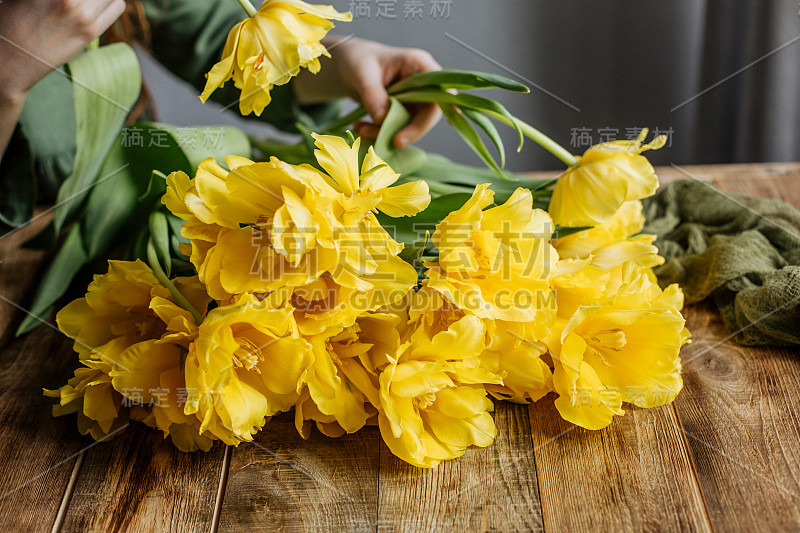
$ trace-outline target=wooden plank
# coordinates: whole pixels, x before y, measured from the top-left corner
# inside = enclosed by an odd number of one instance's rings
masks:
[[[7,530],[49,530],[55,521],[66,530],[99,531],[126,529],[150,530],[154,527],[184,531],[210,528],[219,482],[224,447],[219,446],[210,454],[185,455],[178,452],[156,432],[148,428],[138,427],[111,443],[96,443],[90,438],[81,439],[75,426],[75,416],[52,419],[50,412],[52,401],[41,396],[41,387],[54,388],[64,383],[77,363],[69,340],[46,326],[22,340],[13,341],[13,330],[21,315],[25,295],[35,278],[44,252],[23,250],[18,247],[48,222],[49,216],[42,216],[31,226],[0,238],[0,327],[7,345],[0,358],[3,370],[0,379],[4,401],[0,410],[0,450],[8,464],[0,481],[0,528]],[[81,446],[88,449],[83,457]]]
[[[47,214],[34,220],[32,225],[0,236],[0,367],[0,459],[4,463],[0,470],[0,530],[30,531],[49,530],[58,515],[65,492],[77,464],[82,440],[76,429],[74,417],[55,419],[51,416],[52,401],[42,396],[42,387],[59,387],[71,374],[74,361],[71,343],[59,333],[44,326],[39,332],[21,339],[14,339],[14,329],[21,318],[26,294],[35,280],[45,252],[20,249],[20,245],[40,231],[50,220]]]
[[[680,424],[671,406],[653,409],[641,409],[626,405],[626,415],[615,419],[612,425],[600,431],[590,431],[572,425],[561,418],[553,404],[553,394],[530,407],[531,423],[545,531],[711,531],[703,498]]]
[[[325,437],[315,431],[307,442],[296,433],[292,412],[272,419],[252,443],[243,443],[233,450],[220,520],[220,531],[280,532],[319,531],[375,531],[377,517],[379,432],[376,427],[367,427],[354,434],[335,439]]]
[[[791,168],[795,170],[777,173],[770,171],[768,166],[762,169],[754,168],[752,172],[745,172],[720,174],[711,182],[722,191],[732,193],[764,198],[779,198],[800,210],[800,163]]]
[[[42,396],[42,387],[53,388],[64,384],[75,364],[70,342],[53,330],[44,330],[9,343],[0,352],[0,464],[0,531],[49,531],[55,519],[81,448],[81,438],[77,430],[74,416],[55,419],[51,416],[52,400]]]
[[[800,163],[789,162],[791,163],[762,163],[715,165],[677,165],[655,168],[662,184],[681,179],[696,179],[702,181],[718,181],[722,179],[741,180],[754,183],[764,180],[781,180],[789,176],[797,176],[800,171]]]
[[[381,448],[380,495],[378,513],[378,531],[543,531],[536,472],[530,436],[530,426],[526,406],[496,401],[495,418],[498,434],[492,447],[469,449],[461,458],[440,464],[436,469],[424,470],[408,465],[393,455],[384,444]]]
[[[183,453],[177,450],[169,440],[164,440],[161,433],[134,421],[121,435],[110,441],[98,444],[86,451],[61,531],[71,532],[150,531],[210,531],[222,470],[225,447],[217,443],[210,452]]]
[[[38,233],[50,220],[51,216],[45,215],[35,219],[30,226],[0,235],[0,347],[13,339],[14,331],[22,315],[18,307],[25,305],[25,298],[36,277],[41,262],[45,255],[42,251],[21,249],[20,245]]]
[[[684,357],[685,390],[676,402],[697,467],[699,477],[708,501],[709,510],[717,529],[723,531],[797,531],[800,527],[800,375],[800,349],[746,348],[732,342],[723,322],[710,302],[687,309],[688,324],[693,333],[694,343],[686,349]],[[726,174],[713,181],[724,191],[763,197],[777,197],[800,208],[800,173],[796,171],[759,178],[765,171],[755,168],[749,173]]]
[[[755,349],[742,347],[725,340],[729,335],[712,303],[691,306],[687,311],[688,324],[694,335],[694,343],[686,348],[684,355],[685,390],[676,401],[714,524],[718,531],[797,531],[800,527],[800,382],[800,353],[795,349]]]

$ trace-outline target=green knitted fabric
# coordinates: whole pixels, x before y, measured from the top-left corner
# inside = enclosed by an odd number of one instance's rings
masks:
[[[754,198],[722,192],[710,184],[691,180],[670,183],[655,196],[644,202],[647,222],[644,232],[658,236],[656,244],[667,262],[654,270],[663,286],[679,282],[685,293],[687,303],[695,303],[710,297],[714,299],[733,339],[743,345],[785,345],[800,344],[800,212],[780,200]]]

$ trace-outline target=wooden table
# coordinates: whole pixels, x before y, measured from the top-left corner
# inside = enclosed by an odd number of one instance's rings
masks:
[[[593,432],[571,426],[560,418],[549,397],[530,407],[501,403],[494,412],[499,435],[491,448],[470,450],[461,458],[431,471],[418,470],[397,460],[382,443],[376,427],[334,441],[316,434],[307,442],[297,437],[291,416],[276,417],[254,442],[233,448],[216,445],[210,453],[182,454],[154,431],[134,424],[112,441],[97,443],[78,434],[74,417],[51,418],[51,400],[42,397],[41,388],[61,385],[77,364],[68,340],[47,326],[20,340],[11,336],[22,315],[19,309],[43,259],[40,253],[17,249],[34,227],[0,238],[0,365],[0,530],[131,531],[273,531],[476,530],[595,531],[797,531],[800,527],[800,354],[797,349],[751,349],[732,344],[717,312],[708,304],[685,310],[695,341],[683,350],[685,389],[671,406],[648,410],[630,408],[606,430]],[[688,176],[713,182],[724,191],[781,198],[800,208],[800,163],[663,169],[664,180]]]

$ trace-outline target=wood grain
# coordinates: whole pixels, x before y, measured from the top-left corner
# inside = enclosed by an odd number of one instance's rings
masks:
[[[42,260],[45,256],[44,252],[36,250],[27,250],[20,248],[23,243],[38,233],[49,221],[51,217],[47,215],[37,217],[30,226],[0,235],[0,347],[14,338],[14,331],[22,316],[19,306],[25,307],[27,294],[34,282]]]
[[[720,530],[748,531],[752,530],[793,531],[800,529],[800,398],[800,353],[799,349],[749,348],[740,346],[727,339],[730,335],[712,304],[707,303],[687,309],[688,325],[693,332],[694,342],[684,351],[684,373],[686,389],[676,402],[715,526]],[[723,191],[753,196],[781,198],[800,209],[800,172],[795,168],[778,172],[771,168],[752,167],[743,171],[718,174],[712,182]]]
[[[81,446],[81,437],[77,430],[74,416],[55,419],[51,416],[52,400],[43,396],[42,387],[55,388],[65,383],[73,368],[75,358],[69,342],[57,332],[46,330],[8,343],[0,352],[0,464],[0,531],[49,531],[56,517]]]
[[[379,518],[378,531],[543,531],[536,470],[531,443],[527,407],[506,402],[496,403],[495,422],[499,432],[492,447],[467,450],[461,458],[440,464],[436,469],[424,470],[409,465],[396,458],[384,444],[381,448],[380,493],[378,513]]]
[[[304,441],[295,431],[293,413],[274,417],[252,443],[243,443],[233,450],[220,520],[220,531],[280,532],[313,531],[375,531],[378,500],[378,471],[379,435],[376,427],[367,427],[354,434],[335,439],[327,438],[315,431],[308,441]]]
[[[752,163],[748,164],[708,165],[677,165],[655,168],[662,185],[679,179],[694,179],[702,181],[717,182],[721,179],[727,181],[733,181],[742,180],[754,185],[765,180],[777,183],[782,181],[788,177],[797,177],[799,167],[797,163]]]
[[[225,447],[217,443],[210,452],[183,453],[179,451],[159,432],[133,421],[122,434],[111,441],[98,444],[86,451],[61,531],[72,532],[162,531],[210,531],[222,468]]]
[[[684,391],[676,401],[715,527],[721,531],[797,531],[800,527],[800,389],[800,359],[796,349],[757,349],[741,347],[726,339],[729,335],[721,319],[710,303],[687,308],[688,324],[696,340],[684,352]]]
[[[297,436],[291,414],[274,418],[255,441],[232,450],[227,471],[224,447],[218,446],[209,454],[182,454],[153,430],[136,425],[111,442],[96,444],[78,435],[74,416],[54,419],[40,388],[61,386],[76,365],[68,340],[46,328],[16,341],[11,330],[21,316],[12,305],[0,299],[0,531],[47,531],[58,518],[63,531],[209,531],[218,525],[219,531],[473,531],[496,530],[555,531],[607,530],[638,531],[800,531],[800,349],[754,349],[734,345],[712,304],[693,305],[686,313],[696,342],[683,350],[685,387],[673,406],[649,410],[631,408],[609,428],[595,433],[574,427],[560,419],[549,397],[529,408],[502,402],[494,413],[499,433],[492,448],[470,450],[461,458],[428,472],[400,462],[382,443],[375,427],[337,440],[316,434],[307,442]],[[725,191],[764,197],[779,197],[800,208],[800,164],[767,164],[658,169],[663,182],[687,176],[714,183]],[[43,254],[17,248],[39,228],[29,228],[0,239],[0,296],[19,305],[36,276]]]
[[[545,531],[711,531],[702,494],[679,422],[672,408],[640,409],[626,405],[626,415],[615,419],[612,425],[601,431],[584,430],[563,420],[553,405],[554,395],[550,395],[530,407],[531,423]]]

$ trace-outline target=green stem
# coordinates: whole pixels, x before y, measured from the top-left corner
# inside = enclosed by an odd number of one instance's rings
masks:
[[[532,126],[519,119],[515,119],[525,136],[529,138],[558,158],[568,166],[573,167],[579,165],[579,160],[567,150],[543,133]],[[490,111],[485,111],[485,113],[513,128],[514,124],[506,117],[501,114]]]
[[[324,128],[323,131],[330,133],[336,133],[364,117],[367,114],[366,107],[360,106],[352,112]]]
[[[158,280],[164,287],[168,289],[176,303],[191,314],[198,326],[203,320],[200,314],[175,286],[164,272],[159,262],[155,248],[152,243],[152,241],[148,241],[147,248],[147,256],[151,269]]]
[[[290,145],[265,139],[259,139],[255,137],[249,136],[251,146],[255,148],[268,157],[274,156],[285,162],[293,164],[307,163],[312,158],[309,154],[306,144],[302,143],[295,145]]]
[[[257,14],[258,11],[252,4],[249,0],[237,0],[241,6],[245,11],[250,18]]]
[[[90,51],[98,49],[100,45],[100,41],[99,37],[89,43],[86,47],[86,51]]]

